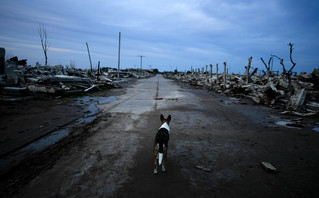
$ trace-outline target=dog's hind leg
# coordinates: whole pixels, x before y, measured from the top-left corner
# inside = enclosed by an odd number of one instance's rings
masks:
[[[165,166],[165,156],[162,164],[162,172],[165,172],[166,171]]]
[[[157,145],[156,143],[154,146],[154,174],[157,174],[158,173],[157,168],[157,156],[158,152]]]
[[[166,159],[167,155],[167,151],[168,147],[167,149],[167,144],[164,144],[164,150],[163,148],[164,152],[163,150],[164,154],[162,165],[162,172],[165,172],[166,171],[165,166]]]

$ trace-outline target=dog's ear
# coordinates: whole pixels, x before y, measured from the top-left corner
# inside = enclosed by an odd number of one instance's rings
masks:
[[[161,122],[164,122],[165,119],[163,115],[161,113],[160,118]]]
[[[171,120],[171,115],[169,115],[166,120],[167,120],[168,125],[169,124]]]

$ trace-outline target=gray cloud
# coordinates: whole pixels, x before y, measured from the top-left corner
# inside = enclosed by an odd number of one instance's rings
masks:
[[[30,64],[43,60],[41,48],[33,48],[34,55],[27,52],[29,48],[40,44],[37,32],[38,25],[43,24],[47,27],[48,35],[53,49],[48,51],[50,64],[68,64],[70,59],[76,61],[80,67],[86,67],[88,63],[87,57],[84,56],[86,49],[85,42],[89,42],[93,55],[92,59],[108,66],[116,66],[117,58],[118,32],[122,31],[122,65],[129,67],[140,64],[137,55],[146,55],[145,64],[157,67],[161,70],[166,70],[175,65],[182,70],[199,67],[209,64],[214,64],[227,61],[233,72],[242,72],[249,56],[254,56],[253,64],[263,70],[259,57],[268,58],[270,54],[274,53],[288,61],[289,49],[287,45],[290,42],[296,43],[294,56],[297,62],[296,71],[312,71],[313,67],[318,65],[319,42],[317,36],[319,32],[317,9],[319,3],[313,0],[305,2],[300,2],[296,0],[289,1],[265,0],[256,1],[252,0],[182,0],[170,0],[155,1],[137,0],[133,1],[127,0],[107,1],[103,0],[81,1],[64,1],[60,0],[50,1],[31,0],[27,1],[17,0],[15,1],[6,1],[0,9],[0,22],[4,27],[0,32],[0,46],[12,49],[15,54],[29,59]]]

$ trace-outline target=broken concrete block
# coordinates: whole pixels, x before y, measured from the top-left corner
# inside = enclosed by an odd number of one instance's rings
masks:
[[[7,76],[7,82],[10,84],[18,84],[19,80],[19,76],[10,68],[6,67],[5,72],[5,73]]]
[[[261,103],[261,99],[256,97],[251,97],[251,98],[256,104],[260,104]]]
[[[277,173],[278,171],[273,165],[268,162],[261,162],[260,164],[263,169],[267,172],[272,173]]]
[[[315,102],[308,102],[305,106],[309,109],[314,110],[314,111],[319,112],[319,103]]]
[[[31,83],[35,83],[35,84],[39,82],[39,79],[37,78],[26,78],[26,82]]]
[[[268,82],[267,84],[273,91],[278,92],[277,88],[275,86],[272,81]]]
[[[52,87],[49,89],[47,89],[47,92],[51,94],[55,93],[55,89]]]
[[[27,87],[30,92],[37,93],[35,92],[47,93],[48,92],[46,87],[42,86],[29,85],[28,87]]]
[[[288,104],[288,107],[293,109],[294,110],[300,110],[303,106],[307,93],[306,93],[305,89],[299,89],[295,91],[294,95],[290,97],[290,100]]]
[[[288,89],[289,85],[289,83],[285,80],[287,79],[280,79],[278,83],[279,86],[283,88]]]

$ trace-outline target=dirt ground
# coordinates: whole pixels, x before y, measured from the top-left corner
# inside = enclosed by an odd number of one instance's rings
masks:
[[[117,100],[98,106],[103,109],[95,121],[78,130],[81,135],[65,140],[63,146],[53,149],[48,149],[33,158],[33,163],[29,162],[2,178],[1,197],[319,197],[319,133],[312,129],[318,126],[318,117],[302,118],[280,115],[280,110],[254,105],[244,99],[228,98],[215,93],[191,88],[166,79],[159,75],[152,78],[137,81],[119,94],[119,90],[115,90],[114,94],[118,93]],[[159,171],[158,175],[153,175],[153,142],[160,123],[160,113],[172,116],[166,173]],[[259,164],[264,161],[270,163],[278,169],[277,173],[266,172]],[[281,126],[287,120],[300,122],[303,127]],[[28,175],[23,170],[34,173]],[[107,94],[113,95],[112,89]]]

